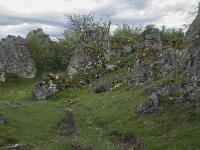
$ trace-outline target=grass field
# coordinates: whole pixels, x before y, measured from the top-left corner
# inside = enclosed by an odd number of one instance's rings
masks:
[[[80,150],[84,149],[109,150],[117,150],[132,149],[124,139],[127,137],[134,137],[137,141],[135,146],[142,144],[144,149],[153,150],[196,150],[200,149],[200,117],[193,115],[190,111],[194,104],[186,104],[182,106],[174,106],[167,103],[164,104],[161,111],[157,114],[145,116],[139,116],[136,112],[136,106],[148,97],[144,93],[144,90],[158,83],[149,83],[139,88],[128,88],[127,86],[123,86],[117,89],[98,94],[95,94],[92,90],[95,84],[91,84],[81,88],[76,88],[72,91],[64,91],[57,94],[44,101],[38,101],[32,97],[32,88],[35,83],[40,80],[40,76],[35,79],[16,80],[0,85],[0,118],[5,118],[6,122],[0,124],[0,149],[4,150],[17,143],[22,144],[21,149],[54,150]],[[59,133],[59,124],[64,116],[64,109],[66,108],[70,109],[74,115],[75,124],[75,133],[69,136],[61,136]],[[107,74],[108,80],[112,80],[118,76],[122,79],[125,74],[125,68],[123,68],[117,72]]]

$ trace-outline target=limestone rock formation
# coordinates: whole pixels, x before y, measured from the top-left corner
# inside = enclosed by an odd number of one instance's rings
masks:
[[[200,45],[199,47],[200,39],[200,27],[199,29],[200,23],[200,12],[199,10],[198,14],[191,25],[190,26],[186,34],[186,39],[188,44],[188,48],[187,48],[189,55],[189,60],[187,74],[188,72],[188,76],[192,77],[196,77],[195,78],[200,76]]]
[[[9,35],[7,38],[3,38],[0,42],[0,64],[4,66],[5,68],[5,72],[2,73],[2,69],[0,69],[2,81],[3,80],[4,82],[5,78],[5,73],[8,74],[14,74],[20,77],[31,78],[35,77],[36,71],[35,65],[33,60],[32,59],[28,49],[26,46],[25,39],[19,36],[17,37]]]
[[[73,55],[69,64],[68,70],[68,74],[71,75],[75,74],[78,71],[82,69],[89,69],[93,68],[102,67],[109,58],[110,57],[109,52],[109,33],[105,28],[101,27],[95,27],[97,28],[86,30],[84,33],[82,38],[80,42],[77,46],[76,50],[75,50]]]

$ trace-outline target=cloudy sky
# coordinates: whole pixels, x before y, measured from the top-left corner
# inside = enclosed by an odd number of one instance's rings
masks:
[[[158,26],[164,25],[171,27],[180,27],[184,24],[190,24],[194,17],[187,15],[189,11],[194,11],[195,7],[198,3],[198,0],[0,0],[0,38],[5,37],[9,34],[14,35],[20,35],[25,37],[28,32],[39,27],[43,28],[44,32],[49,34],[51,37],[55,37],[59,36],[64,30],[66,26],[66,22],[64,14],[71,13],[78,13],[83,12],[94,11],[98,17],[103,17],[109,15],[112,22],[112,28],[113,30],[116,24],[121,24],[123,23],[132,25],[147,24],[155,24]]]

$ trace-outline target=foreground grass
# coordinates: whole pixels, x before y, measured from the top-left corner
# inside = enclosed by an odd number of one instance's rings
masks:
[[[134,108],[142,101],[146,99],[144,92],[147,88],[152,87],[151,83],[143,87],[135,89],[130,89],[125,86],[115,90],[97,94],[93,93],[92,90],[94,85],[89,85],[85,87],[76,89],[70,92],[64,91],[56,95],[45,101],[38,101],[33,98],[31,92],[33,84],[41,78],[30,80],[21,80],[7,83],[0,86],[0,116],[5,116],[9,119],[7,125],[0,124],[0,149],[5,149],[9,144],[12,145],[18,143],[23,145],[23,149],[60,150],[70,149],[72,145],[88,146],[98,150],[120,150],[124,149],[122,144],[118,138],[112,135],[113,132],[117,132],[123,135],[130,134],[134,134],[137,138],[139,142],[143,143],[146,149],[154,150],[157,149],[164,149],[169,150],[174,149],[179,150],[200,149],[200,118],[191,116],[190,111],[194,104],[189,104],[182,106],[172,106],[166,103],[163,107],[161,112],[157,114],[149,116],[138,116]],[[59,136],[58,131],[58,125],[64,114],[64,108],[69,107],[73,112],[75,116],[76,126],[76,132],[74,135],[65,137]],[[109,78],[112,78],[113,74],[111,73]],[[122,73],[125,71],[122,68]]]

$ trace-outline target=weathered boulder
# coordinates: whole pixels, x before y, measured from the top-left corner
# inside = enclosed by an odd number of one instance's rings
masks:
[[[158,112],[160,110],[158,96],[154,95],[152,95],[147,99],[149,100],[147,100],[142,103],[138,105],[136,109],[138,114],[143,115],[152,114]]]
[[[56,93],[58,90],[55,84],[51,83],[48,83],[44,81],[39,83],[33,88],[33,93],[35,97],[39,100],[44,100],[50,96]]]
[[[59,75],[55,76],[54,75],[50,73],[45,76],[44,76],[42,81],[36,84],[33,88],[32,92],[34,97],[38,99],[39,100],[44,100],[46,99],[52,95],[53,95],[57,92],[66,88],[66,84],[64,78],[57,76]]]
[[[84,32],[80,42],[77,46],[76,50],[75,50],[73,55],[69,64],[68,70],[68,74],[71,75],[75,74],[76,73],[80,70],[84,70],[101,67],[105,65],[107,60],[109,60],[110,56],[109,45],[109,33],[106,28],[100,27],[95,27],[97,28],[87,30],[85,31]]]
[[[36,69],[35,64],[31,57],[30,53],[27,47],[26,46],[25,39],[19,36],[17,37],[9,35],[7,38],[3,38],[0,42],[0,64],[3,64],[5,68],[5,72],[5,73],[2,73],[1,74],[3,82],[4,80],[4,78],[6,72],[7,75],[7,73],[14,74],[20,77],[30,78],[34,78],[36,73]],[[2,72],[1,70],[0,72]]]

